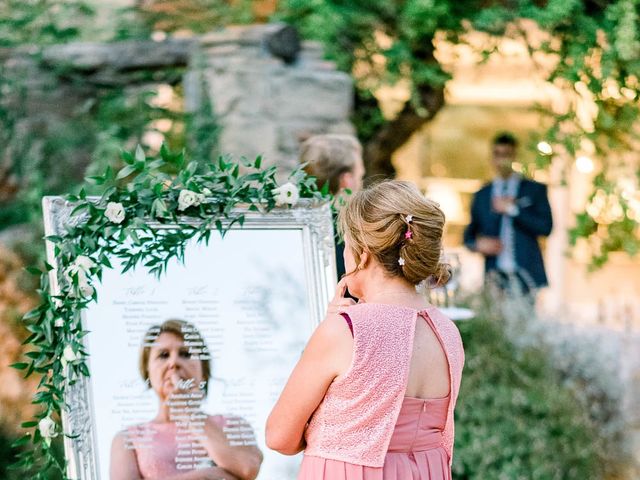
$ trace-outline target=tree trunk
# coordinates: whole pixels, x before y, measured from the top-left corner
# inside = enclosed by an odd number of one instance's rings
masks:
[[[432,88],[425,85],[419,93],[426,112],[420,116],[409,101],[394,120],[384,123],[381,127],[364,146],[364,160],[368,179],[375,181],[381,177],[391,178],[395,177],[395,169],[391,163],[393,153],[408,141],[410,137],[426,123],[431,120],[444,105],[444,87]]]

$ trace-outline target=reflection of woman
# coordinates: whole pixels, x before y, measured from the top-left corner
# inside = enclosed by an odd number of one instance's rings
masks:
[[[241,418],[204,414],[199,408],[206,394],[210,371],[208,352],[201,334],[193,325],[181,320],[167,320],[160,326],[151,327],[147,332],[141,349],[139,366],[141,375],[159,397],[159,410],[155,418],[147,423],[130,427],[117,434],[112,443],[110,473],[110,480],[136,480],[147,479],[180,480],[207,480],[211,479],[252,480],[256,478],[262,461],[262,454],[255,444],[251,427]]]

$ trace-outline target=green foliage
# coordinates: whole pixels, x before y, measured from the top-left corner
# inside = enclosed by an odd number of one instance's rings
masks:
[[[155,85],[151,84],[140,87],[98,90],[96,97],[90,101],[90,108],[81,116],[86,129],[89,133],[88,145],[90,145],[91,151],[86,174],[90,176],[104,171],[107,166],[118,168],[122,165],[120,155],[122,148],[133,148],[137,143],[149,149],[144,133],[152,132],[161,133],[169,148],[179,150],[186,146],[184,128],[186,119],[184,112],[154,103],[160,88],[169,88],[169,85]],[[160,131],[155,125],[158,120],[166,122],[171,126],[168,130]],[[172,89],[176,95],[180,95],[180,89]],[[63,193],[69,192],[68,187]]]
[[[466,359],[462,385],[456,410],[456,438],[453,467],[454,478],[459,480],[484,479],[514,479],[519,478],[547,480],[602,479],[617,468],[615,444],[607,443],[608,424],[604,419],[591,416],[589,399],[565,382],[565,373],[558,370],[548,347],[543,344],[516,345],[505,335],[506,325],[504,319],[484,314],[479,318],[459,324],[465,347]],[[609,391],[599,391],[600,397],[608,399]],[[591,389],[596,388],[591,379]]]
[[[436,32],[444,28],[458,31],[463,28],[455,19],[455,14],[461,13],[460,6],[451,2],[437,2],[430,0],[415,0],[400,2],[372,1],[360,1],[350,2],[315,0],[287,0],[279,3],[279,11],[276,18],[296,25],[304,37],[314,39],[323,43],[326,55],[337,63],[338,68],[354,74],[357,99],[354,119],[360,138],[367,141],[385,122],[373,92],[382,85],[391,85],[400,81],[407,82],[412,94],[412,102],[417,111],[421,112],[425,107],[420,92],[423,87],[442,87],[450,77],[433,57],[433,38]]]
[[[354,75],[357,88],[354,119],[360,137],[365,143],[389,125],[389,119],[384,119],[374,94],[381,85],[393,85],[400,81],[409,86],[411,94],[409,102],[419,114],[425,113],[423,92],[444,87],[449,77],[433,55],[435,38],[446,39],[454,44],[466,42],[464,33],[475,30],[495,37],[478,51],[484,59],[497,52],[496,43],[501,36],[517,37],[526,44],[532,56],[542,53],[551,55],[557,60],[545,79],[562,90],[572,104],[567,110],[552,110],[547,106],[541,109],[547,114],[540,139],[552,143],[556,154],[565,158],[567,172],[576,157],[584,154],[595,155],[602,165],[602,172],[614,183],[624,177],[615,170],[625,155],[637,149],[639,139],[638,120],[640,105],[637,100],[637,91],[640,84],[640,34],[638,30],[639,1],[635,0],[619,0],[612,2],[593,2],[585,0],[565,0],[504,2],[411,0],[392,2],[382,0],[345,2],[337,0],[286,0],[279,3],[279,18],[297,25],[305,36],[322,42],[328,57],[336,61],[339,68]],[[588,239],[589,243],[599,245],[593,250],[592,266],[601,266],[611,251],[622,249],[631,254],[640,248],[640,200],[625,211],[625,220],[620,223],[597,223],[597,237],[592,229],[575,229],[571,235]],[[578,104],[584,106],[593,101],[595,112],[591,119],[579,114]],[[538,167],[548,168],[554,155],[539,155]],[[533,20],[546,39],[523,23],[523,19]],[[640,162],[633,160],[632,167],[640,174]],[[629,202],[620,196],[620,203]]]
[[[0,477],[4,480],[23,480],[24,476],[21,472],[11,467],[16,461],[16,454],[24,453],[24,448],[12,448],[12,444],[16,440],[0,429]],[[51,452],[53,456],[60,465],[64,462],[64,450],[63,443],[61,438],[56,438],[51,444]],[[59,480],[63,477],[58,469],[53,468],[44,473],[43,480]]]
[[[640,162],[628,155],[636,150],[640,139],[639,123],[640,105],[636,99],[640,70],[640,36],[638,32],[638,2],[634,0],[622,0],[600,4],[572,0],[549,2],[545,8],[530,6],[522,12],[522,16],[535,20],[540,27],[552,35],[554,41],[542,44],[540,50],[557,56],[560,60],[547,79],[560,87],[575,105],[567,111],[547,109],[550,127],[544,136],[546,140],[553,144],[557,153],[569,159],[567,170],[571,167],[574,158],[582,155],[593,156],[600,165],[600,173],[594,177],[592,191],[586,210],[576,213],[576,227],[570,231],[571,245],[581,243],[588,246],[591,256],[590,269],[600,268],[606,263],[611,252],[624,251],[633,257],[640,249],[640,184],[637,177],[640,173]],[[553,156],[541,156],[538,164],[548,167]],[[604,193],[609,197],[603,206],[598,205]],[[594,109],[591,114],[584,110],[591,105]]]
[[[576,224],[569,231],[569,241],[571,245],[575,246],[582,242],[582,247],[586,245],[591,253],[591,261],[589,268],[594,270],[605,265],[611,252],[625,252],[630,256],[636,256],[640,251],[640,192],[634,189],[635,185],[632,174],[618,182],[600,174],[594,178],[594,190],[590,196],[585,210],[576,214]]]
[[[130,148],[137,144],[148,146],[145,136],[146,132],[158,132],[153,123],[161,119],[170,122],[170,131],[160,132],[171,148],[178,149],[185,147],[185,113],[154,104],[158,86],[153,85],[128,89],[118,88],[97,90],[94,97],[81,104],[66,117],[40,125],[32,125],[25,131],[29,116],[28,112],[14,109],[10,104],[5,110],[0,105],[0,121],[3,126],[0,135],[7,138],[3,151],[11,159],[12,171],[20,187],[20,194],[2,203],[0,218],[0,229],[14,224],[30,222],[34,225],[41,224],[40,202],[43,195],[67,193],[82,180],[83,174],[92,175],[105,169],[109,165],[117,169],[121,164],[119,153],[123,146]],[[201,135],[201,130],[197,124],[191,132],[195,135]],[[13,85],[20,89],[20,83],[17,79]],[[210,128],[211,124],[205,123],[205,127]],[[17,96],[15,89],[11,94]]]
[[[25,371],[25,378],[35,373],[42,378],[33,402],[43,408],[35,420],[22,424],[29,432],[16,442],[16,446],[33,445],[21,453],[16,467],[25,474],[30,473],[37,479],[45,480],[42,472],[50,468],[64,469],[63,463],[55,457],[50,436],[43,438],[39,426],[40,421],[56,420],[65,406],[64,395],[66,385],[75,383],[81,375],[88,376],[87,355],[81,339],[89,332],[83,330],[80,312],[98,298],[91,283],[100,278],[104,268],[112,268],[110,260],[119,259],[124,272],[140,265],[159,277],[172,259],[183,260],[186,243],[192,239],[207,243],[215,230],[222,236],[235,224],[243,226],[246,211],[269,212],[277,206],[276,166],[262,168],[262,158],[236,163],[224,157],[205,164],[185,158],[184,153],[173,153],[163,145],[158,156],[148,157],[140,146],[133,152],[122,152],[124,167],[119,172],[108,166],[103,174],[90,177],[86,180],[99,190],[100,197],[88,197],[84,187],[77,195],[67,195],[67,200],[75,204],[72,215],[80,220],[63,235],[46,237],[54,245],[60,289],[54,296],[49,289],[48,273],[54,268],[46,263],[44,270],[32,267],[27,270],[40,278],[39,294],[42,303],[24,316],[23,320],[30,334],[24,343],[34,348],[26,354],[26,361],[17,363],[12,367]],[[325,201],[328,197],[318,190],[314,179],[299,169],[290,174],[288,187],[296,190],[301,198]],[[173,228],[156,228],[158,224],[170,224]],[[60,436],[60,426],[55,426],[54,437]]]
[[[150,0],[121,10],[115,38],[117,40],[141,38],[148,38],[155,32],[170,33],[180,31],[201,34],[232,24],[244,24],[253,22],[255,18],[252,9],[252,0],[246,0],[232,1],[228,0]]]
[[[57,0],[22,2],[11,1],[0,4],[0,46],[36,45],[29,52],[26,63],[33,62],[31,67],[21,68],[21,62],[0,63],[0,230],[16,224],[31,223],[35,232],[41,231],[41,199],[43,195],[68,193],[87,175],[94,175],[108,167],[120,168],[119,152],[123,148],[132,148],[139,143],[148,148],[147,134],[161,134],[171,149],[182,149],[189,143],[197,158],[206,163],[215,157],[218,128],[211,108],[206,102],[198,112],[187,114],[182,110],[180,85],[173,88],[176,99],[173,106],[159,105],[154,101],[159,88],[166,87],[158,84],[153,71],[136,71],[135,84],[127,87],[100,87],[89,84],[86,78],[70,69],[59,68],[51,77],[38,71],[38,81],[47,81],[46,85],[28,86],[34,73],[33,67],[39,64],[42,47],[78,39],[82,27],[86,27],[92,17],[91,9],[80,1],[64,2]],[[74,92],[93,92],[82,101],[77,97],[65,104],[60,115],[55,112],[34,112],[32,105],[42,101],[42,96],[68,87]],[[8,178],[17,185],[18,193],[2,196]],[[164,77],[180,78],[183,72],[177,68],[175,72],[164,69]],[[158,121],[170,126],[159,131]]]
[[[211,100],[210,95],[204,95],[197,110],[187,114],[185,119],[186,125],[187,138],[186,142],[189,150],[196,161],[204,162],[208,162],[218,154],[219,137],[221,133],[221,128],[217,120]],[[207,83],[203,77],[200,77],[200,87],[202,92],[209,91]]]
[[[77,38],[80,33],[80,28],[93,16],[93,10],[88,2],[80,0],[43,0],[35,1],[13,0],[4,0],[0,4],[0,47],[9,47],[28,44],[33,45],[43,45],[61,43]]]

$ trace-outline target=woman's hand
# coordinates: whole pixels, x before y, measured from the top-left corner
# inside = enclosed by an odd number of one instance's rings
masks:
[[[209,457],[217,466],[234,475],[241,480],[253,480],[257,477],[263,458],[261,451],[257,448],[253,431],[249,423],[239,417],[225,417],[225,423],[222,428],[212,417],[208,417],[204,423],[204,428],[197,432],[199,441],[208,453]],[[227,434],[233,432],[241,436],[230,439]]]
[[[343,278],[338,282],[334,296],[328,305],[326,314],[325,319],[331,316],[336,316],[343,312],[345,308],[357,304],[353,298],[345,297],[347,286],[346,278]]]

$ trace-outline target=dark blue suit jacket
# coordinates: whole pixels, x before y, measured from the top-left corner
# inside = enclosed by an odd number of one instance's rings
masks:
[[[515,260],[518,267],[528,275],[537,287],[544,286],[548,284],[538,240],[538,236],[548,236],[552,229],[552,216],[547,194],[546,186],[537,182],[523,178],[520,182],[516,198],[516,204],[520,211],[513,219]],[[502,215],[495,213],[492,209],[492,184],[488,183],[474,195],[471,210],[471,222],[464,231],[464,243],[470,250],[475,250],[475,240],[479,236],[499,237]],[[485,256],[485,272],[497,269],[497,256]]]

